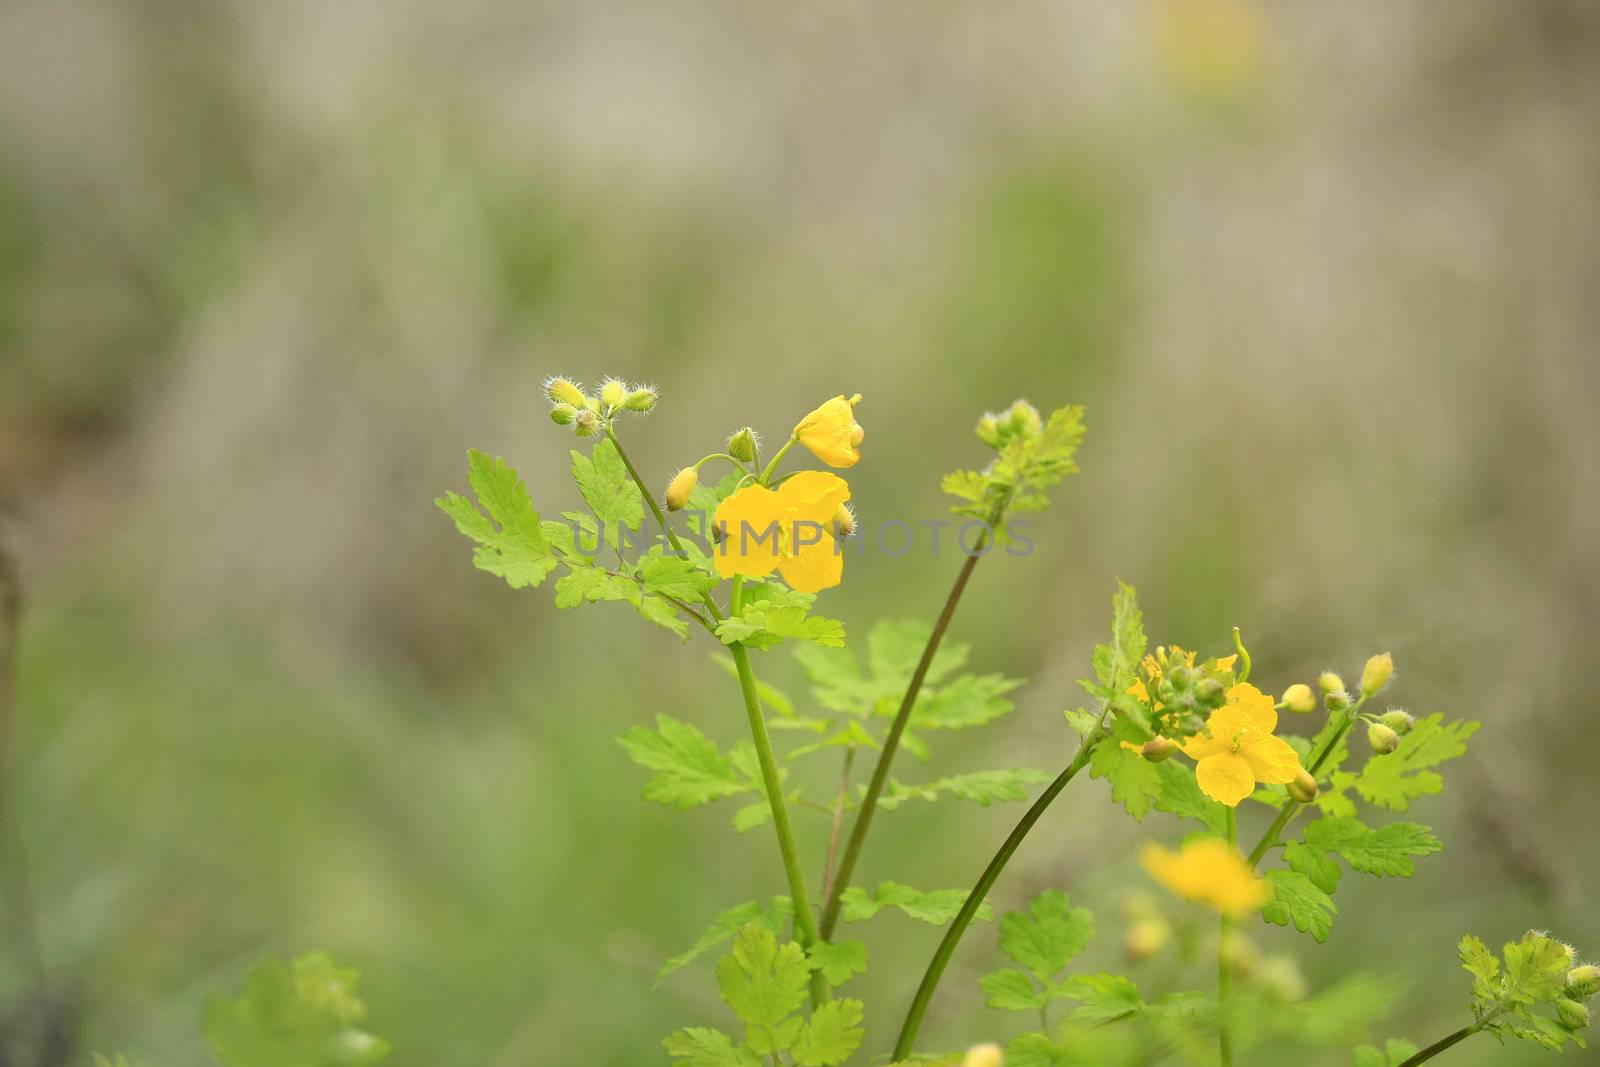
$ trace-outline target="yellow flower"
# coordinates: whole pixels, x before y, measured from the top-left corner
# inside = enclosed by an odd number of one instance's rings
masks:
[[[757,485],[747,486],[728,497],[717,507],[712,525],[724,534],[714,559],[722,578],[734,576],[765,577],[776,568],[792,588],[812,594],[841,582],[843,562],[832,525],[841,505],[851,497],[847,482],[833,474],[819,471],[802,471],[786,479],[777,490]]]
[[[1219,839],[1203,838],[1186,845],[1177,853],[1153,843],[1145,846],[1140,859],[1149,873],[1174,894],[1190,901],[1204,904],[1225,915],[1239,917],[1265,905],[1270,897],[1270,891],[1264,880],[1256,876],[1251,868],[1235,849]]]
[[[848,398],[842,395],[827,401],[804,417],[794,429],[794,436],[819,459],[831,466],[843,468],[852,466],[861,459],[860,446],[864,437],[864,429],[854,421],[853,407],[860,399],[860,393]]]
[[[1197,780],[1204,794],[1234,808],[1254,791],[1257,782],[1286,784],[1296,779],[1301,768],[1297,753],[1284,741],[1273,735],[1278,718],[1273,700],[1252,685],[1240,682],[1227,691],[1227,703],[1212,713],[1207,724],[1210,737],[1198,733],[1185,744],[1183,752],[1196,761]]]
[[[962,1067],[1002,1067],[1003,1061],[1002,1049],[997,1044],[987,1043],[970,1048],[962,1061]]]

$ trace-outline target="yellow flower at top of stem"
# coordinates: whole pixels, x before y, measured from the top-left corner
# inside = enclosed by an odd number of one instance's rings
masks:
[[[842,395],[827,401],[802,418],[793,431],[795,437],[820,460],[833,467],[846,468],[855,465],[861,458],[860,446],[864,438],[864,430],[853,418],[854,405],[861,400],[860,393],[848,398]]]
[[[1196,774],[1201,791],[1218,802],[1235,807],[1253,792],[1257,783],[1287,784],[1295,780],[1301,769],[1298,754],[1287,742],[1273,735],[1279,718],[1272,699],[1249,683],[1238,683],[1228,689],[1226,703],[1212,713],[1206,724],[1208,734],[1196,734],[1185,743],[1183,752],[1196,762]]]
[[[759,485],[748,485],[729,496],[716,508],[712,525],[723,534],[714,558],[719,574],[725,578],[739,575],[761,579],[777,569],[792,588],[809,594],[840,584],[844,560],[839,549],[835,521],[843,504],[851,497],[847,482],[829,472],[803,471],[786,478],[776,490]]]

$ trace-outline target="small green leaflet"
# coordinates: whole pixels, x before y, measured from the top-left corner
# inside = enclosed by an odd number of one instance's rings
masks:
[[[1322,818],[1308,825],[1302,842],[1291,842],[1286,848],[1285,857],[1292,869],[1303,874],[1320,889],[1331,894],[1337,886],[1340,874],[1331,856],[1340,856],[1354,870],[1382,877],[1411,877],[1414,873],[1413,857],[1430,855],[1441,850],[1442,845],[1426,826],[1407,822],[1372,829],[1352,816]]]
[[[205,1005],[201,1028],[216,1057],[228,1067],[282,1067],[286,1064],[308,1067],[333,1067],[334,1063],[351,1065],[374,1064],[388,1057],[389,1043],[359,1027],[367,1006],[355,993],[360,978],[356,970],[337,966],[326,952],[304,954],[288,965],[276,958],[265,959],[244,977],[237,997],[214,995]]]
[[[856,938],[833,942],[817,941],[808,950],[809,966],[821,975],[831,986],[839,986],[854,975],[866,972],[868,960],[867,946]]]
[[[1529,931],[1520,941],[1508,943],[1503,947],[1504,967],[1481,940],[1468,934],[1460,943],[1459,954],[1463,966],[1473,977],[1471,1009],[1476,1023],[1502,1041],[1509,1037],[1527,1040],[1557,1051],[1569,1040],[1581,1047],[1587,1047],[1583,1034],[1563,1027],[1554,1015],[1534,1009],[1553,1006],[1563,995],[1567,972],[1573,962],[1569,947],[1537,931]]]
[[[1112,721],[1108,735],[1099,742],[1091,752],[1089,768],[1092,777],[1110,782],[1112,800],[1122,805],[1133,818],[1142,821],[1156,805],[1157,800],[1164,794],[1161,765],[1145,760],[1137,749],[1148,739],[1140,730],[1121,716],[1116,716]],[[1135,747],[1125,747],[1124,742]]]
[[[959,912],[968,893],[959,889],[920,891],[908,886],[890,881],[883,881],[872,894],[860,887],[850,886],[840,895],[843,921],[851,923],[869,920],[885,907],[897,908],[912,918],[935,925],[945,925]],[[986,921],[992,918],[993,909],[984,902],[978,908],[976,918]]]
[[[1068,895],[1058,890],[1048,890],[1038,896],[1025,912],[1009,912],[1002,918],[998,927],[1001,951],[1042,981],[1048,981],[1066,967],[1083,949],[1095,932],[1093,914],[1086,909],[1070,907]]]
[[[765,583],[747,588],[741,610],[730,615],[716,626],[717,637],[725,644],[741,643],[753,648],[768,649],[787,639],[810,641],[825,647],[842,647],[846,638],[843,624],[836,620],[807,614],[815,597]]]
[[[1304,874],[1291,870],[1272,870],[1265,875],[1273,895],[1261,913],[1266,922],[1281,926],[1293,925],[1299,931],[1309,933],[1320,943],[1326,941],[1337,909],[1329,895],[1318,887]]]
[[[1441,792],[1443,783],[1440,775],[1428,769],[1465,754],[1468,739],[1479,729],[1479,722],[1454,721],[1445,726],[1442,714],[1436,713],[1417,721],[1393,754],[1370,757],[1353,783],[1356,790],[1369,804],[1395,811],[1406,811],[1414,799]]]
[[[469,481],[478,503],[450,491],[434,503],[454,521],[459,531],[477,543],[473,562],[478,568],[502,577],[513,589],[539,585],[558,563],[521,477],[504,460],[473,449],[469,453]]]
[[[1092,665],[1099,683],[1092,691],[1104,700],[1114,700],[1128,690],[1137,679],[1136,668],[1145,655],[1148,643],[1143,628],[1142,612],[1138,607],[1136,589],[1121,580],[1113,597],[1111,642],[1097,645],[1092,652]]]
[[[773,932],[757,922],[738,929],[730,951],[717,965],[717,978],[722,997],[744,1024],[744,1041],[741,1046],[721,1031],[699,1027],[675,1031],[662,1044],[680,1067],[758,1067],[762,1057],[785,1053],[797,1067],[832,1067],[845,1061],[858,1048],[864,1036],[861,1001],[846,998],[823,1001],[806,1020],[798,1014],[807,1002],[812,966],[797,942],[779,943]]]
[[[777,935],[788,923],[793,914],[791,901],[786,897],[774,897],[766,907],[755,901],[746,902],[722,912],[688,950],[666,960],[654,977],[653,985],[658,986],[667,978],[731,939],[738,930],[752,922],[759,922]]]
[[[1397,1039],[1389,1039],[1383,1049],[1368,1045],[1359,1047],[1353,1050],[1353,1067],[1399,1067],[1406,1060],[1419,1051],[1417,1047],[1409,1042]]]
[[[1050,415],[1038,433],[1014,437],[1001,447],[997,458],[983,471],[957,471],[942,478],[941,489],[962,501],[951,508],[954,513],[991,522],[1000,538],[1005,540],[1004,517],[1008,510],[1038,511],[1048,504],[1043,490],[1059,483],[1065,476],[1079,470],[1072,458],[1084,435],[1083,407],[1075,405],[1058,409]]]
[[[584,498],[597,519],[607,526],[625,525],[637,530],[645,517],[641,492],[629,474],[614,444],[608,439],[601,439],[594,447],[590,456],[586,457],[576,450],[572,450],[572,474]]]
[[[619,740],[635,763],[656,772],[643,791],[645,799],[686,810],[723,798],[751,791],[755,787],[751,777],[738,768],[736,758],[724,755],[717,745],[691,724],[658,713],[655,731],[638,725]]]

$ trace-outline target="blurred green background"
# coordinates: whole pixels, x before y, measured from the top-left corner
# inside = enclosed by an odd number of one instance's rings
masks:
[[[704,967],[650,992],[650,973],[727,905],[782,890],[770,832],[734,836],[722,808],[682,815],[638,800],[643,777],[612,739],[663,711],[732,743],[743,729],[737,692],[700,640],[685,647],[619,608],[557,613],[547,590],[514,592],[480,571],[431,498],[463,484],[468,446],[507,456],[548,511],[570,505],[565,433],[546,420],[539,382],[549,373],[656,381],[661,410],[627,430],[633,455],[659,480],[747,421],[775,437],[825,396],[862,391],[867,455],[851,478],[867,518],[936,518],[941,472],[981,462],[974,417],[1016,397],[1089,406],[1083,469],[1035,524],[1037,552],[981,566],[954,629],[978,668],[1030,676],[1014,715],[932,768],[1063,763],[1074,739],[1062,725],[1118,575],[1139,586],[1152,638],[1217,652],[1240,624],[1272,689],[1390,648],[1400,666],[1395,701],[1485,722],[1446,795],[1415,809],[1448,844],[1406,884],[1347,879],[1330,945],[1271,930],[1264,948],[1299,949],[1312,989],[1363,966],[1407,979],[1409,994],[1373,1032],[1426,1042],[1461,1024],[1466,986],[1453,946],[1469,930],[1497,943],[1536,925],[1598,953],[1593,640],[1600,623],[1600,194],[1600,8],[1583,0],[1103,3],[738,5],[7,0],[0,7],[0,491],[26,590],[14,702],[5,725],[5,947],[0,986],[5,1064],[79,1064],[96,1048],[158,1065],[208,1062],[195,1026],[200,1000],[265,953],[328,947],[367,973],[373,1028],[394,1039],[397,1065],[645,1064],[672,1027],[722,1019]],[[1115,965],[1118,909],[1138,842],[1172,825],[1134,825],[1085,779],[1054,808],[996,893],[1002,909],[1061,885],[1102,914],[1100,964]],[[882,817],[857,879],[967,886],[1020,809],[944,805]],[[955,559],[859,557],[825,605],[860,637],[878,616],[933,617]],[[937,935],[894,916],[873,924],[868,1049],[882,1050]],[[933,1048],[1008,1033],[971,981],[997,958],[981,928],[959,954],[925,1035]],[[1478,1039],[1450,1062],[1521,1065],[1544,1057]],[[762,675],[800,695],[793,665],[782,651],[758,658]],[[801,843],[818,858],[825,827],[806,820]]]

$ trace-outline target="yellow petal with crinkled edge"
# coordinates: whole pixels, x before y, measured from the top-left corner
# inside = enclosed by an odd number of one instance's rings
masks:
[[[865,433],[854,419],[852,401],[841,395],[824,403],[805,416],[795,427],[794,434],[817,458],[833,467],[851,467],[861,459],[860,445]]]
[[[1212,799],[1234,808],[1254,791],[1255,779],[1252,769],[1248,762],[1238,754],[1230,751],[1225,751],[1204,757],[1197,763],[1196,770],[1197,781],[1202,791]]]
[[[780,503],[793,520],[828,525],[834,521],[841,506],[852,497],[848,483],[837,475],[822,471],[800,471],[784,480],[777,491]]]
[[[1287,742],[1272,735],[1250,733],[1242,739],[1239,754],[1249,766],[1257,781],[1275,784],[1286,784],[1295,780],[1301,769],[1299,756]]]
[[[1249,683],[1238,683],[1227,690],[1227,704],[1216,713],[1229,712],[1237,717],[1239,724],[1263,733],[1272,733],[1276,728],[1278,717],[1274,700]]]
[[[802,592],[813,593],[839,584],[842,579],[843,556],[833,535],[825,530],[821,533],[821,539],[818,543],[800,545],[800,541],[809,539],[812,533],[802,525],[797,531],[797,549],[795,554],[781,557],[778,566],[780,572],[790,587]]]

